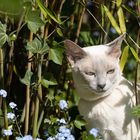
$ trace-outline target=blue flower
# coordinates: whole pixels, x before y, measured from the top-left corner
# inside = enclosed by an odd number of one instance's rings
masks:
[[[14,109],[14,108],[18,106],[13,102],[10,102],[9,104],[10,108]]]
[[[97,129],[93,128],[88,132],[96,138],[98,136],[99,132]]]
[[[60,118],[62,119],[58,119],[58,122],[61,124],[67,124],[64,118]]]
[[[9,130],[4,129],[3,131],[3,135],[8,136],[12,135],[12,130],[9,129]]]
[[[61,133],[59,133],[54,137],[58,140],[65,140],[65,136]]]
[[[54,137],[51,137],[47,138],[47,140],[55,140],[55,138]]]
[[[11,112],[9,113],[7,113],[7,118],[13,120],[15,118],[15,114]]]
[[[65,110],[63,109],[68,109],[68,105],[66,101],[64,100],[60,100],[59,105],[60,109]]]
[[[69,135],[66,140],[75,140],[75,139],[73,135]]]
[[[4,98],[8,97],[7,96],[7,92],[5,90],[1,89],[0,92],[0,96],[2,96]]]
[[[16,140],[33,140],[32,136],[30,135],[26,135],[23,137],[16,137]]]

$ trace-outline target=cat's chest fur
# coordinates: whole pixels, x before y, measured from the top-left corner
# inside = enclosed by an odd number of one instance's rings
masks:
[[[87,125],[89,128],[89,129],[93,127],[94,125],[96,128],[96,122],[100,123],[101,127],[107,128],[113,125],[113,123],[116,123],[121,124],[119,123],[120,121],[122,126],[124,122],[122,121],[126,116],[127,115],[131,116],[131,109],[134,105],[135,100],[133,92],[131,89],[133,87],[130,85],[131,84],[126,82],[128,81],[122,78],[122,86],[121,83],[117,85],[112,90],[110,94],[106,96],[96,100],[90,101],[82,99],[80,99],[79,106],[78,105],[80,113],[88,120],[92,122]],[[85,90],[85,95],[88,94]],[[97,127],[99,126],[97,123]],[[128,85],[123,85],[126,84]]]
[[[129,134],[129,131],[134,131],[134,133],[138,132],[136,131],[137,127],[135,123],[136,120],[133,118],[131,113],[132,111],[132,107],[134,106],[135,102],[135,100],[134,95],[132,90],[132,86],[128,81],[123,78],[122,79],[118,85],[112,89],[112,93],[100,99],[93,101],[88,101],[80,98],[79,107],[80,114],[84,116],[85,120],[87,120],[88,124],[87,125],[87,129],[96,128],[101,132],[105,140],[105,137],[107,137],[106,139],[108,140],[113,138],[113,140],[120,140],[118,139],[125,140],[132,140]],[[133,126],[133,130],[131,130],[130,126]],[[85,90],[85,95],[88,94]]]

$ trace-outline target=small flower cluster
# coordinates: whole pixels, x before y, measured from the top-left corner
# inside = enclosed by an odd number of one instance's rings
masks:
[[[59,106],[61,110],[68,109],[68,105],[66,101],[64,100],[60,100],[59,105]]]
[[[93,129],[90,129],[89,134],[93,135],[95,138],[99,135],[99,131],[95,128],[91,128]]]
[[[71,134],[71,130],[64,125],[62,126],[60,126],[57,134],[53,137],[50,137],[46,140],[75,140],[74,136]]]
[[[4,98],[8,97],[7,96],[7,92],[3,89],[1,89],[0,92],[0,96],[2,96]]]
[[[9,130],[3,129],[3,135],[6,136],[11,136],[12,134],[12,130],[10,128]]]
[[[60,125],[59,130],[58,128],[58,132],[55,136],[51,136],[46,139],[48,140],[75,140],[74,136],[71,134],[71,130],[72,129],[68,128],[67,124],[68,124],[64,118],[60,118],[62,119],[57,119],[58,125]],[[68,107],[68,105],[66,101],[64,100],[60,100],[59,105],[59,106],[62,111],[64,111],[62,110],[67,111]]]
[[[12,134],[12,128],[8,129],[10,128],[6,129],[2,129],[4,130],[2,132],[4,136],[11,136]],[[6,115],[9,120],[14,121],[15,121],[15,117],[16,117],[14,113],[10,112],[8,113],[6,114],[8,115]],[[8,97],[7,96],[7,92],[5,90],[1,89],[0,92],[0,96],[2,96],[4,98]],[[9,105],[10,108],[13,109],[17,106],[14,102],[10,102]]]
[[[39,138],[33,139],[34,138],[30,135],[26,135],[23,137],[16,137],[16,140],[43,140]]]

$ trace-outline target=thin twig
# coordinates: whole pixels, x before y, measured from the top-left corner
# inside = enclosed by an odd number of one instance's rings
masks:
[[[78,38],[80,33],[82,22],[85,11],[85,4],[82,8],[82,12],[80,17],[77,30],[76,35],[75,43],[79,42],[78,41]]]

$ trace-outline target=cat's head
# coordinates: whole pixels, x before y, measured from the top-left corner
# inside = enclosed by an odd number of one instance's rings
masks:
[[[84,98],[83,96],[86,96],[86,98],[90,98],[93,97],[93,93],[97,96],[106,96],[104,95],[109,93],[108,92],[118,81],[120,79],[121,73],[119,65],[119,58],[121,54],[121,45],[124,38],[124,35],[122,35],[116,39],[108,44],[102,45],[93,46],[82,48],[73,42],[69,40],[65,40],[66,51],[67,57],[71,65],[74,79],[76,87],[80,95]],[[87,93],[84,92],[89,92]]]

